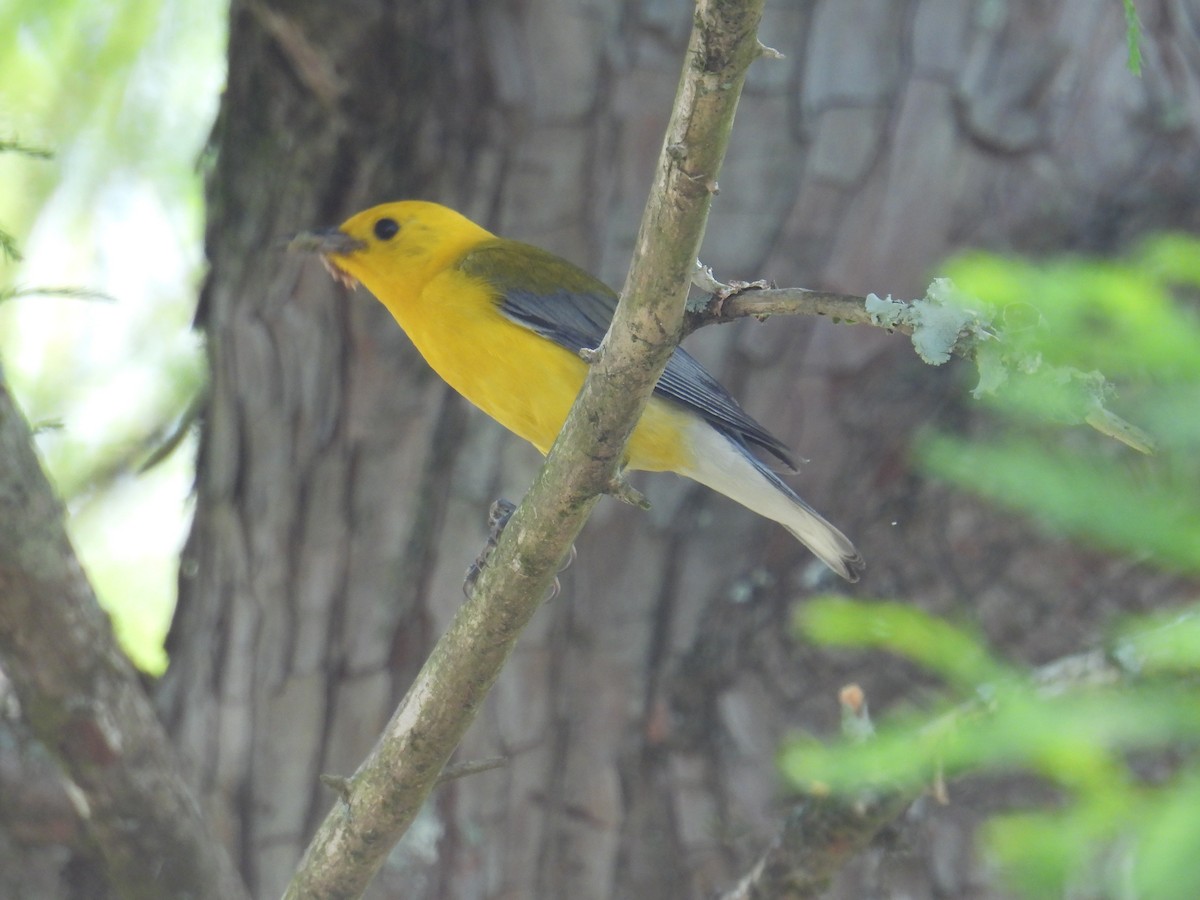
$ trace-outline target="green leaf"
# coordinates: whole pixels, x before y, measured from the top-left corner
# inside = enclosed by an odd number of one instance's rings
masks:
[[[1189,572],[1200,572],[1200,510],[1196,505],[1195,482],[1186,472],[1163,472],[1155,480],[1136,476],[1122,463],[1079,452],[1072,453],[1018,438],[986,446],[948,437],[927,437],[917,446],[917,456],[930,471],[1011,508],[1030,512],[1061,533],[1084,537],[1114,551],[1138,555],[1150,554],[1162,565]]]
[[[1183,610],[1166,611],[1138,619],[1122,628],[1113,651],[1122,664],[1134,671],[1149,673],[1193,673],[1200,670],[1200,607],[1193,606]]]
[[[1008,670],[989,655],[980,637],[964,628],[959,628],[911,606],[899,603],[853,601],[842,597],[826,596],[811,599],[797,610],[795,625],[800,633],[816,642],[833,645],[867,647],[886,650],[906,657],[930,669],[961,689],[971,689],[979,683],[1008,676]]]

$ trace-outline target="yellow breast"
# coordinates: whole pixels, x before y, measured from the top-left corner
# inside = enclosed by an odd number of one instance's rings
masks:
[[[546,453],[558,434],[586,376],[587,364],[576,354],[503,316],[488,286],[450,267],[430,279],[416,297],[381,298],[431,367],[454,389],[505,427]],[[633,434],[626,454],[629,468],[656,471],[678,470],[690,460],[685,439],[693,417],[677,403],[654,397]]]

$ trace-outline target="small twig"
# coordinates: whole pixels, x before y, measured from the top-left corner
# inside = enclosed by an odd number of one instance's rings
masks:
[[[345,776],[322,773],[317,776],[320,783],[338,793],[343,802],[350,803],[352,780]]]
[[[23,144],[21,142],[12,140],[0,140],[0,153],[12,152],[32,158],[44,160],[52,159],[54,155],[52,151],[46,148]]]
[[[346,92],[346,85],[329,58],[328,53],[324,51],[306,35],[299,23],[278,10],[260,2],[250,2],[247,7],[263,29],[275,42],[284,59],[288,61],[295,76],[325,107],[332,109]]]
[[[1067,419],[1076,424],[1084,424],[1144,454],[1154,453],[1156,442],[1151,435],[1112,412],[1104,405],[1112,387],[1102,374],[1049,364],[1038,354],[1025,352],[1006,330],[993,322],[988,310],[972,308],[948,279],[934,279],[923,298],[910,301],[802,289],[764,287],[764,282],[722,284],[708,269],[698,264],[692,282],[710,294],[707,298],[689,303],[685,313],[685,335],[709,324],[727,324],[750,316],[761,321],[773,315],[826,316],[839,323],[868,325],[910,335],[917,355],[930,365],[941,365],[954,356],[972,360],[981,374],[974,395],[997,394],[1009,384],[1040,378],[1059,386],[1070,385],[1073,392]]]
[[[55,297],[93,302],[117,303],[116,297],[98,290],[69,286],[56,286],[54,287],[38,287],[22,288],[0,291],[0,303],[11,300],[34,296]]]
[[[4,230],[0,229],[0,255],[11,262],[20,262],[23,258],[17,241],[15,237]],[[3,301],[3,293],[0,291],[0,301]]]
[[[619,473],[610,481],[608,489],[610,495],[623,502],[643,510],[649,510],[651,505],[643,493],[632,486],[623,474]]]
[[[450,781],[504,767],[508,762],[507,757],[491,757],[481,759],[465,761],[447,766],[435,782],[435,786],[440,786]]]
[[[208,398],[208,391],[202,388],[195,393],[177,422],[163,434],[147,457],[137,468],[138,474],[143,474],[167,459],[183,442],[203,412]]]
[[[795,315],[826,316],[838,322],[850,324],[875,324],[865,308],[866,297],[800,288],[763,288],[756,282],[728,293],[718,290],[712,291],[709,297],[698,303],[690,303],[685,313],[684,331],[686,335],[708,325],[730,323],[750,317],[762,320],[774,315]],[[911,327],[898,326],[894,329],[911,334]],[[723,285],[727,289],[733,286]]]

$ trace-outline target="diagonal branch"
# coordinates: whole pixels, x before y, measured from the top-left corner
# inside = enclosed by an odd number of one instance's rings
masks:
[[[346,791],[317,831],[284,897],[291,898],[351,898],[360,896],[390,850],[412,822],[467,727],[472,722],[520,634],[547,593],[557,569],[601,494],[613,485],[624,446],[681,335],[684,302],[747,67],[762,52],[755,36],[765,0],[699,0],[674,108],[636,244],[632,266],[612,326],[595,356],[586,382],[540,474],[505,529],[468,598],[433,651],[371,753],[346,785]]]

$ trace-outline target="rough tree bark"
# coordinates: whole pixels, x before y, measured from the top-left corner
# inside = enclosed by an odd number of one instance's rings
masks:
[[[339,294],[319,270],[273,252],[278,238],[385,199],[421,195],[452,204],[504,234],[543,244],[618,284],[627,261],[690,23],[688,3],[529,0],[525,4],[296,2],[284,10],[253,0],[233,2],[229,73],[210,192],[209,278],[200,315],[214,371],[196,491],[199,496],[160,707],[255,895],[277,896],[315,823],[334,799],[317,774],[352,772],[461,598],[462,573],[482,544],[489,501],[523,493],[538,461],[534,453],[446,393],[371,299]],[[785,729],[836,729],[836,686],[855,678],[880,710],[920,686],[911,669],[891,660],[799,647],[785,634],[789,608],[811,589],[813,566],[788,535],[699,489],[668,478],[650,478],[650,514],[603,502],[584,535],[559,599],[538,614],[459,756],[511,756],[509,766],[443,786],[373,888],[375,897],[695,897],[731,886],[776,832],[786,809],[777,793],[772,754]],[[1109,250],[1152,227],[1200,225],[1190,186],[1200,174],[1200,8],[1195,0],[1141,0],[1147,72],[1140,81],[1126,73],[1120,4],[1103,0],[896,0],[769,3],[760,36],[788,57],[750,74],[703,257],[720,275],[842,290],[917,293],[940,258],[957,247]],[[901,339],[821,322],[775,321],[700,332],[689,343],[756,415],[811,460],[796,484],[856,541],[869,561],[861,593],[909,598],[934,611],[975,620],[1004,649],[1034,663],[1079,649],[1118,611],[1168,602],[1176,586],[1132,563],[1081,551],[922,476],[905,457],[916,428],[979,429],[954,368],[935,372],[914,361]],[[976,815],[1021,796],[974,786],[954,793],[952,807],[909,814],[902,849],[868,851],[834,885],[834,896],[993,896],[965,841]]]
[[[133,667],[120,648],[67,538],[64,509],[35,457],[31,433],[0,375],[0,656],[5,666],[0,692],[18,703],[21,721],[61,767],[60,791],[41,812],[57,812],[66,798],[97,861],[93,877],[97,890],[106,887],[124,900],[238,900],[247,896],[225,852],[215,841],[183,779],[178,760]],[[28,886],[19,880],[13,887],[23,894]]]

